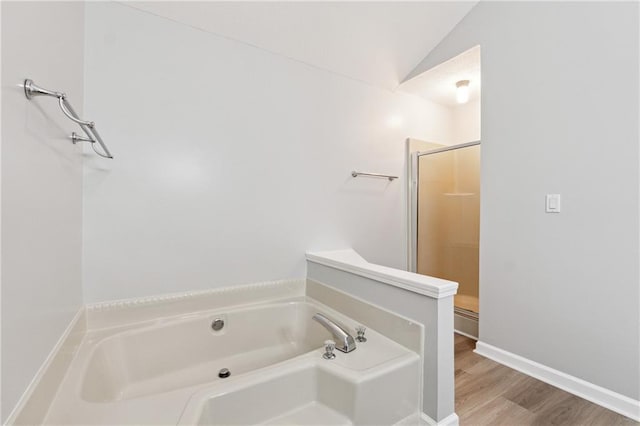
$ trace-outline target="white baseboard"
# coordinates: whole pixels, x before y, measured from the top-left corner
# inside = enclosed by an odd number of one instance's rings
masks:
[[[434,420],[429,416],[424,413],[421,413],[421,419],[425,422],[430,426],[459,426],[459,419],[457,414],[453,413],[438,422]]]
[[[459,334],[468,338],[478,341],[478,337],[464,332],[460,330],[454,328],[454,333]]]
[[[474,352],[478,354],[514,369],[587,400],[640,422],[640,401],[631,398],[586,381],[501,349],[483,342],[478,341]]]

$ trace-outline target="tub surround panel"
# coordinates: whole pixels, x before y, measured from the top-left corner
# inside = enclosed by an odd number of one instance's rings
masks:
[[[195,312],[211,310],[217,308],[301,297],[305,295],[305,280],[282,280],[199,291],[185,292],[91,304],[87,305],[88,323],[88,328],[92,330],[122,326]]]
[[[309,259],[307,263],[307,279],[330,286],[413,320],[424,326],[422,411],[437,423],[454,413],[453,314],[453,295],[437,298],[426,296],[386,282],[373,279],[369,273],[353,269],[353,272],[344,270],[341,264],[336,268]],[[357,253],[348,251],[352,263],[358,261]],[[456,286],[458,284],[444,281],[450,285]],[[360,262],[360,267],[365,268],[364,264]],[[419,284],[413,283],[412,288]]]
[[[59,388],[59,387],[73,360],[87,331],[86,311],[83,307],[78,312],[48,357],[43,364],[30,385],[25,392],[15,410],[14,415],[7,419],[7,424],[24,425],[35,425],[42,424]]]
[[[418,354],[422,354],[423,348],[423,337],[424,329],[422,325],[410,319],[370,303],[330,286],[311,280],[306,280],[306,292],[307,296],[342,313],[359,322],[366,327],[371,328],[402,345],[412,350]]]

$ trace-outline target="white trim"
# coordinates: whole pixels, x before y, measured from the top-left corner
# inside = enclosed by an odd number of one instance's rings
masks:
[[[160,317],[164,317],[188,314],[194,312],[209,311],[213,309],[227,308],[233,305],[244,305],[279,300],[285,300],[305,296],[306,279],[293,279],[215,288],[206,290],[190,291],[149,296],[94,303],[87,305],[87,326],[89,330],[94,330],[129,325],[146,321],[152,321]]]
[[[443,146],[442,148],[438,148],[426,151],[416,152],[418,157],[425,155],[430,155],[438,153],[470,147],[480,145],[482,140],[475,141],[453,145]]]
[[[587,400],[640,422],[640,401],[636,400],[602,387],[520,356],[506,351],[486,343],[478,341],[474,352],[485,357],[507,366]]]
[[[21,396],[6,420],[4,425],[10,425],[14,424],[17,418],[29,400],[59,352],[65,344],[67,339],[74,330],[80,318],[82,317],[85,310],[83,305],[78,311],[73,318],[54,346]]]
[[[454,282],[374,264],[368,262],[352,249],[312,253],[306,252],[306,259],[311,262],[347,272],[364,277],[436,299],[452,296],[457,293],[458,284]]]
[[[203,290],[178,292],[149,296],[135,297],[131,298],[100,302],[90,303],[86,305],[87,312],[92,312],[127,308],[161,304],[168,302],[175,302],[181,300],[197,299],[206,296],[226,294],[271,287],[278,288],[282,286],[303,284],[307,281],[303,278],[300,279],[280,280],[229,286]]]
[[[407,193],[406,206],[407,212],[407,271],[416,272],[417,270],[416,250],[418,234],[417,230],[418,218],[418,209],[417,180],[416,182],[418,167],[417,168],[418,157],[411,150],[411,138],[408,138],[405,143],[405,160],[407,164]]]
[[[421,419],[425,422],[430,426],[459,426],[459,418],[455,412],[446,417],[441,421],[437,422],[430,417],[424,413],[421,413]]]
[[[478,337],[464,332],[456,329],[454,327],[454,333],[458,334],[471,339],[475,341],[478,341]]]

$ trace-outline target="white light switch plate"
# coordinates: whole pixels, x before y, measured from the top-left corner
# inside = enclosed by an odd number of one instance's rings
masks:
[[[561,195],[559,194],[547,194],[546,197],[546,212],[549,213],[560,213],[561,209]]]

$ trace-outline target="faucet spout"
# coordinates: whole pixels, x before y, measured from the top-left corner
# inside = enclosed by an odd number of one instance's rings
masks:
[[[342,327],[335,322],[320,313],[316,313],[312,318],[319,323],[331,333],[336,343],[336,349],[346,353],[350,352],[356,349],[355,339]]]

